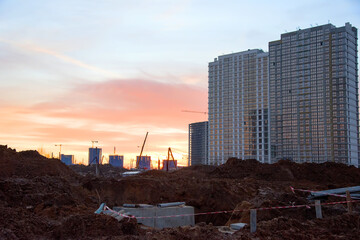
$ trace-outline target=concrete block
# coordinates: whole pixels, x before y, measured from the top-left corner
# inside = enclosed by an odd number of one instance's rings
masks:
[[[242,223],[232,223],[234,224],[230,224],[231,229],[238,230],[239,230],[246,226],[248,224]]]
[[[189,216],[172,217],[166,218],[156,218],[155,222],[156,220],[155,226],[160,229],[165,228],[175,227],[182,226],[191,225],[191,226],[195,225],[194,215],[194,208],[190,206],[181,206],[179,207],[178,207],[157,208],[157,216],[181,215],[186,214],[192,214]]]
[[[152,217],[156,216],[156,207],[138,208],[131,208],[117,207],[112,208],[116,211],[119,211],[124,210],[126,213],[126,215],[132,215],[136,217],[151,217],[153,218],[141,219],[137,219],[138,223],[141,223],[147,226],[154,227],[155,227],[155,219]]]
[[[106,211],[102,211],[103,214],[108,215],[112,215],[112,211],[108,210],[104,210]]]
[[[132,215],[136,217],[150,217],[152,218],[141,219],[137,219],[138,223],[142,223],[142,224],[150,227],[162,229],[162,228],[166,228],[182,226],[191,225],[191,226],[195,225],[194,212],[194,208],[190,206],[163,207],[161,208],[153,206],[151,207],[148,206],[143,208],[134,208],[116,207],[112,208],[116,211],[125,211],[127,215]],[[182,215],[184,214],[191,214],[188,216],[173,217],[163,218],[158,218],[159,216]]]

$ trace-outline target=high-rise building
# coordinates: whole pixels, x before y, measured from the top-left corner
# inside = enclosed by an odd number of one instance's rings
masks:
[[[136,156],[136,159],[139,163],[138,167],[139,169],[143,169],[150,170],[151,168],[151,156],[141,156],[140,160],[139,159],[140,156]]]
[[[208,121],[203,121],[205,122],[201,122],[193,123],[189,124],[189,148],[188,165],[198,165],[205,164],[207,163],[208,155]]]
[[[354,165],[359,166],[359,131],[358,76],[357,29],[348,23],[338,28],[331,24],[324,25],[282,34],[281,39],[269,43],[269,81],[270,95],[269,100],[270,104],[271,146],[273,160],[288,159],[298,162],[314,162],[319,163],[327,161]]]
[[[262,162],[266,163],[270,162],[269,147],[268,106],[268,53],[255,49],[242,52],[224,55],[215,58],[214,62],[209,62],[209,90],[208,94],[209,120],[209,153],[208,164],[215,165],[223,164],[231,157],[235,157],[243,159],[256,159]]]
[[[66,165],[73,165],[74,163],[74,155],[67,155],[61,154],[61,162],[62,162]]]
[[[94,164],[98,164],[101,163],[102,155],[102,149],[100,148],[89,148],[89,153],[88,157],[89,155],[88,164],[90,165]]]
[[[124,161],[124,156],[118,155],[109,155],[109,164],[115,167],[121,167],[122,169]]]

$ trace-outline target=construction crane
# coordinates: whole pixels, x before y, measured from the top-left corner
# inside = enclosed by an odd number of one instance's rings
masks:
[[[94,143],[99,143],[97,142],[99,141],[95,140],[90,141],[92,142],[92,148],[94,148]]]
[[[166,160],[166,171],[170,170],[169,169],[170,155],[172,158],[172,160],[174,164],[175,169],[177,169],[177,163],[176,165],[175,160],[171,149],[169,146],[168,151],[168,156]],[[162,167],[165,168],[165,166]]]
[[[59,156],[60,161],[61,159],[61,147],[64,145],[60,144],[55,144],[55,146],[59,146],[60,147]]]
[[[139,164],[143,151],[146,141],[148,134],[148,132],[147,132],[142,146],[140,154],[139,159],[137,159],[136,164],[136,169],[140,168],[139,167]]]
[[[188,110],[182,110],[182,112],[195,113],[200,113],[206,115],[209,113],[207,112],[196,111]]]

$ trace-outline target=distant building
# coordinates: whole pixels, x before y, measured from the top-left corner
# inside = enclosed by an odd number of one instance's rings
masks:
[[[324,25],[282,34],[280,40],[269,42],[270,100],[270,114],[272,159],[275,161],[281,159],[289,159],[300,163],[305,162],[312,162],[319,163],[327,161],[359,166],[359,145],[358,56],[357,29],[347,22],[343,27],[338,28],[331,24]]]
[[[120,167],[122,168],[123,166],[124,156],[116,155],[109,155],[109,164],[116,167]]]
[[[163,160],[163,170],[167,171],[168,170],[173,170],[177,168],[177,160]]]
[[[89,148],[89,157],[88,162],[89,160],[89,165],[96,164],[101,162],[102,154],[102,149],[100,148]]]
[[[147,170],[151,169],[151,156],[141,156],[141,158],[139,162],[139,168],[142,169],[147,169]],[[136,158],[137,162],[139,160],[139,156],[137,156]]]
[[[246,51],[230,54],[220,56],[213,61],[209,63],[209,95],[208,99],[209,115],[209,153],[208,164],[217,165],[225,163],[230,157],[234,157],[242,159],[256,159],[261,162],[266,163],[270,163],[269,144],[269,137],[270,133],[268,117],[268,54],[259,49],[254,49]]]
[[[74,155],[67,155],[61,154],[61,162],[62,162],[66,165],[73,165],[74,163]]]
[[[189,166],[194,165],[206,164],[208,157],[208,121],[203,121],[205,122],[201,122],[193,123],[189,124],[189,150],[188,164]]]

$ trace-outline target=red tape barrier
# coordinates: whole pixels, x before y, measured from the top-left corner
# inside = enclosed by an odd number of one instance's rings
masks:
[[[105,205],[105,209],[109,210],[122,216],[126,218],[146,219],[159,218],[171,218],[175,217],[194,216],[204,215],[219,214],[224,213],[243,212],[253,210],[266,210],[281,209],[300,208],[305,207],[309,209],[312,207],[310,206],[315,206],[315,204],[305,204],[301,205],[294,205],[284,206],[268,207],[251,209],[243,210],[236,210],[220,211],[210,212],[200,213],[190,214],[172,215],[164,216],[144,217],[138,217],[125,215],[113,210],[106,206]],[[359,200],[353,200],[349,201],[343,201],[324,203],[319,204],[321,205],[331,205],[342,204],[350,202],[359,202]]]
[[[294,193],[295,193],[295,191],[307,192],[311,193],[315,193],[321,192],[323,191],[304,190],[306,189],[296,189],[290,186],[291,191]],[[322,194],[331,196],[342,197],[346,198],[346,195],[333,194],[329,193],[322,193]]]

